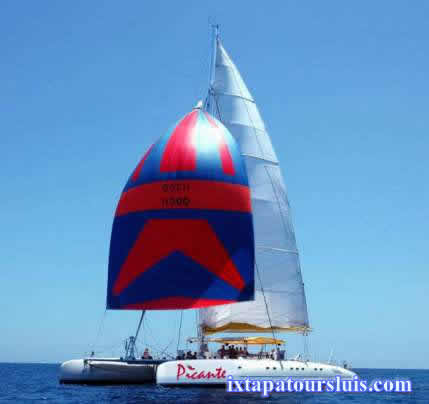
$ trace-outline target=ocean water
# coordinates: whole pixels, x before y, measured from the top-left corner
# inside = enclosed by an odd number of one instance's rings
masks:
[[[413,393],[407,393],[275,393],[267,399],[255,393],[243,393],[235,394],[227,393],[222,389],[186,388],[165,388],[152,385],[96,386],[62,385],[58,383],[59,364],[0,364],[0,403],[35,403],[39,402],[62,403],[200,403],[260,403],[266,401],[281,403],[419,403],[429,403],[429,370],[379,369],[355,369],[362,378],[369,380],[378,379],[410,379],[413,384]]]

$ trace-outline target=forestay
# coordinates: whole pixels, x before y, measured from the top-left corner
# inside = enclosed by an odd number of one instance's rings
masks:
[[[213,307],[200,310],[200,324],[204,334],[209,334],[222,331],[235,332],[269,332],[273,329],[288,331],[307,331],[309,326],[304,288],[293,226],[291,222],[289,205],[285,187],[277,158],[257,107],[251,95],[234,64],[218,39],[216,39],[216,57],[215,70],[206,108],[214,113],[229,130],[238,143],[246,166],[251,194],[255,241],[255,276],[256,282],[255,301]]]

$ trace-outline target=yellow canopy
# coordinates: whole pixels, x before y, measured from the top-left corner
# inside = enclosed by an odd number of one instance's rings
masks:
[[[291,326],[286,328],[280,327],[270,327],[266,328],[260,327],[247,323],[238,323],[232,322],[217,328],[211,328],[203,325],[203,331],[204,335],[208,335],[221,332],[244,333],[272,333],[273,331],[282,332],[294,332],[306,334],[312,330],[308,327],[300,326]]]
[[[214,342],[222,344],[232,344],[237,345],[241,344],[250,345],[263,345],[267,344],[274,345],[282,345],[286,342],[283,340],[258,336],[260,337],[253,337],[231,338],[211,338],[207,340],[210,342]]]

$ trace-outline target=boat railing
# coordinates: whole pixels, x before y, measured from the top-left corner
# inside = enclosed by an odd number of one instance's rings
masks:
[[[130,359],[126,359],[122,357],[118,358],[102,358],[88,357],[90,358],[85,358],[83,359],[84,363],[84,365],[90,364],[93,362],[118,362],[134,364],[155,364],[155,365],[163,363],[167,361],[167,359],[136,359],[132,360]]]

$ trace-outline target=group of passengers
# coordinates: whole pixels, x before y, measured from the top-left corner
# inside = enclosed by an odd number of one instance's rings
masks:
[[[217,357],[222,359],[227,358],[232,359],[236,359],[239,357],[246,358],[252,356],[256,357],[259,359],[267,358],[273,359],[277,359],[278,352],[274,349],[270,352],[262,352],[262,351],[255,355],[249,354],[247,347],[236,347],[233,345],[228,346],[228,343],[226,348],[224,344],[217,352]],[[193,352],[189,350],[186,354],[182,351],[176,358],[176,360],[197,359],[197,352],[191,353]],[[153,359],[149,352],[147,347],[140,359]]]
[[[176,360],[193,359],[197,359],[197,352],[191,353],[193,352],[189,351],[185,354],[184,352],[180,354],[176,357]]]
[[[178,351],[178,356],[177,354],[176,360],[185,360],[201,358],[202,359],[208,358],[210,357],[214,359],[218,358],[221,359],[236,359],[241,358],[274,359],[272,360],[284,359],[284,351],[280,352],[278,349],[274,349],[268,352],[261,351],[257,353],[252,354],[248,352],[247,347],[237,347],[233,345],[226,344],[226,346],[224,345],[218,350],[215,356],[210,355],[207,346],[206,346],[204,351],[198,355],[197,352],[192,353],[190,350],[185,353],[184,351]]]
[[[221,345],[223,346],[218,350],[218,354],[221,359],[222,359],[227,356],[230,359],[236,359],[239,357],[245,357],[249,356],[249,353],[246,346],[244,349],[241,347],[237,348],[233,345],[228,346],[230,347],[225,348],[225,345]]]

